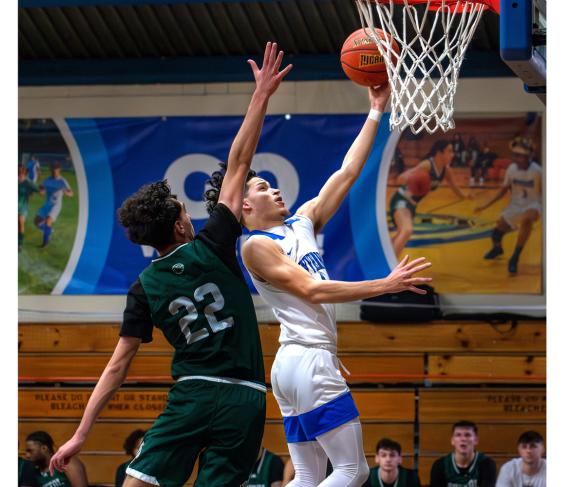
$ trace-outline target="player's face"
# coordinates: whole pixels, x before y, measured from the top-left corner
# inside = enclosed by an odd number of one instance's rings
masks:
[[[35,464],[42,464],[46,461],[46,456],[47,448],[39,443],[35,441],[26,441],[26,449],[25,451],[26,455],[26,459],[30,461]]]
[[[460,427],[455,429],[451,441],[451,443],[457,453],[464,454],[473,454],[475,447],[478,443],[478,438],[476,434],[472,428],[468,427]]]
[[[256,177],[247,182],[247,191],[245,197],[245,201],[252,209],[254,214],[259,217],[270,219],[278,219],[283,218],[289,215],[289,211],[286,207],[281,197],[279,189],[272,188],[268,182],[262,178]]]
[[[517,152],[513,152],[512,155],[512,160],[517,164],[518,168],[523,170],[527,169],[530,163],[530,156],[526,154],[522,154]]]
[[[444,165],[447,165],[451,163],[454,157],[454,152],[452,144],[448,144],[443,151],[439,153],[440,158],[442,159]]]
[[[538,443],[532,442],[533,443],[518,444],[518,451],[519,455],[522,459],[525,464],[537,464],[540,460],[544,452],[544,447],[542,443]]]
[[[193,225],[192,224],[190,216],[187,212],[185,204],[179,202],[181,209],[179,219],[183,227],[184,231],[185,238],[189,240],[194,239],[195,234]]]
[[[385,449],[380,449],[376,455],[375,461],[383,471],[389,472],[393,472],[397,470],[402,461],[402,458],[397,451],[393,450]]]

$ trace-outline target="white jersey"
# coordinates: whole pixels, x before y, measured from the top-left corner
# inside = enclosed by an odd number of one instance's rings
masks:
[[[541,167],[535,162],[531,162],[528,168],[524,170],[518,168],[517,164],[513,163],[509,166],[506,172],[504,182],[504,187],[510,187],[512,195],[511,204],[521,207],[528,206],[533,203],[541,204],[541,193],[542,171]]]
[[[271,306],[281,328],[279,340],[280,344],[296,343],[308,346],[314,346],[318,345],[335,348],[337,340],[335,312],[334,304],[313,304],[298,297],[278,289],[266,282],[261,281],[251,274],[254,285],[259,293],[266,303]],[[252,231],[251,236],[272,238],[281,248],[286,256],[310,273],[314,279],[323,280],[329,279],[314,233],[313,222],[307,217],[300,215],[295,215],[285,221],[283,225],[270,228],[263,231]]]
[[[499,474],[497,478],[496,487],[546,487],[546,459],[541,459],[541,466],[539,471],[533,476],[528,476],[522,472],[522,466],[523,462],[521,458],[514,458],[503,465],[500,470]]]

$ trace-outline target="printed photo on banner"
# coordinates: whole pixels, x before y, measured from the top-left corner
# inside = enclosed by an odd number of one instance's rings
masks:
[[[49,294],[57,283],[68,262],[75,237],[78,219],[78,194],[75,170],[67,147],[54,121],[50,119],[27,119],[19,121],[18,194],[18,248],[19,252],[18,269],[19,294]]]
[[[484,294],[543,294],[543,197],[542,122],[538,113],[527,113],[519,116],[507,117],[467,118],[459,114],[456,118],[456,127],[452,132],[414,135],[404,131],[393,153],[386,191],[387,224],[393,251],[398,260],[408,253],[411,257],[426,256],[433,264],[432,272],[435,290],[441,293]]]

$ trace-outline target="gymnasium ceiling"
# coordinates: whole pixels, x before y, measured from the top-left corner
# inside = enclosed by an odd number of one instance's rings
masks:
[[[277,41],[287,55],[287,61],[295,63],[295,70],[288,76],[290,80],[346,79],[339,65],[339,50],[346,36],[361,26],[353,0],[194,0],[183,2],[166,0],[19,0],[18,31],[19,66],[19,84],[23,86],[40,85],[177,83],[251,81],[251,72],[245,61],[251,56],[259,60],[267,40]],[[462,76],[514,76],[499,56],[499,16],[487,11],[478,27],[462,70]]]

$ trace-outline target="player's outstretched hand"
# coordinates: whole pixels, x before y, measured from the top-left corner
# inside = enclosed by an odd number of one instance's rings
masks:
[[[417,287],[418,285],[430,283],[433,278],[427,277],[413,277],[418,273],[432,266],[432,264],[426,261],[426,257],[421,257],[409,262],[409,256],[406,256],[393,270],[385,279],[387,287],[386,293],[395,293],[405,291],[411,291],[420,294],[426,294],[426,291]]]
[[[385,84],[377,87],[369,87],[368,89],[370,102],[373,109],[383,112],[388,101],[391,93],[389,82]]]
[[[53,475],[54,470],[64,471],[66,466],[69,462],[72,457],[80,452],[83,443],[84,442],[74,436],[68,441],[58,449],[58,450],[51,458],[49,466],[50,475]]]
[[[290,64],[280,71],[280,67],[285,52],[281,51],[277,52],[278,48],[276,43],[267,42],[264,54],[263,62],[261,69],[252,58],[247,61],[252,69],[256,83],[256,90],[264,94],[269,97],[275,92],[283,79],[294,66]]]

